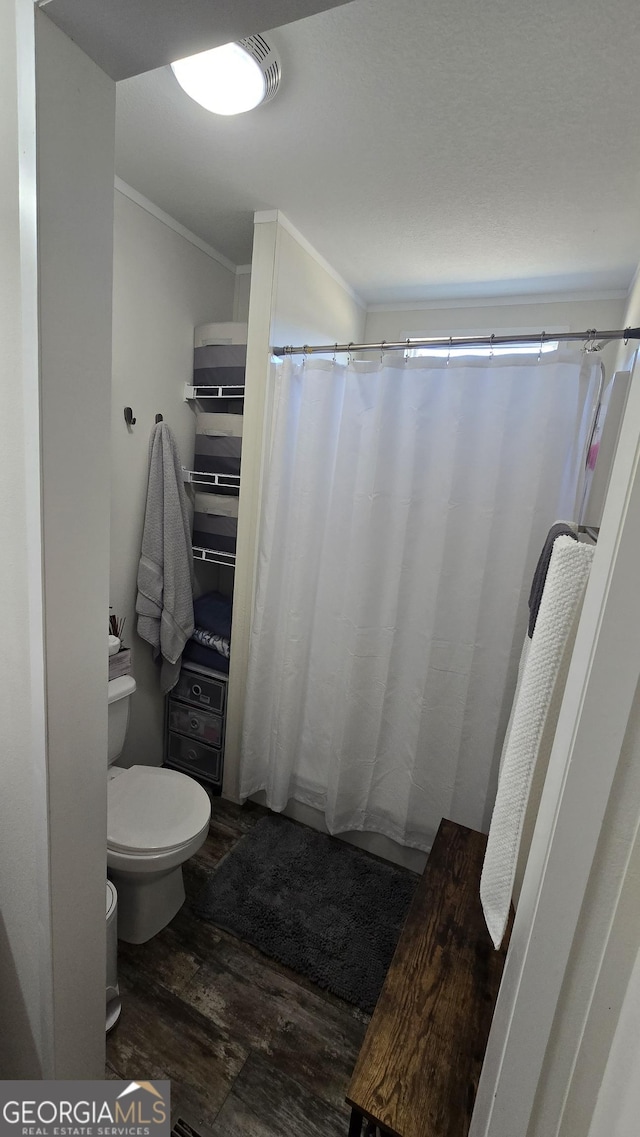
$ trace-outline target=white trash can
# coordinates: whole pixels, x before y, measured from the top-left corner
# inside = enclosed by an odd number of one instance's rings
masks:
[[[117,979],[117,890],[111,881],[106,882],[106,918],[107,952],[106,995],[106,1028],[107,1032],[114,1026],[118,1019],[121,1011],[121,1004]]]

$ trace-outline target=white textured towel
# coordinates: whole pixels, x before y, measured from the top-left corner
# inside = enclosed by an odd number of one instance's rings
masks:
[[[142,545],[137,580],[138,590],[136,604],[138,634],[153,647],[154,659],[162,658],[161,687],[165,694],[174,686],[178,679],[183,648],[193,631],[193,568],[190,526],[180,458],[174,436],[166,423],[160,422],[152,430],[149,449],[149,474]]]
[[[481,880],[480,892],[487,926],[497,949],[501,944],[507,924],[524,818],[533,775],[550,708],[554,702],[554,692],[581,605],[594,553],[593,547],[563,535],[555,540],[533,638],[522,662],[522,669],[502,758],[499,786],[492,818]]]

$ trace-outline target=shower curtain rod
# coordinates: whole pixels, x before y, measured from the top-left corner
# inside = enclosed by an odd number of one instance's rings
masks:
[[[543,331],[535,335],[501,336],[493,334],[485,337],[457,337],[408,339],[404,341],[361,344],[356,343],[319,345],[289,346],[274,348],[271,353],[277,357],[298,355],[351,353],[359,351],[384,351],[407,350],[422,347],[435,347],[450,348],[480,346],[492,347],[539,343],[581,341],[593,345],[589,350],[596,350],[605,343],[620,340],[640,340],[640,327],[633,328],[629,327],[623,330],[610,330],[598,332],[595,328],[582,332],[548,333]]]

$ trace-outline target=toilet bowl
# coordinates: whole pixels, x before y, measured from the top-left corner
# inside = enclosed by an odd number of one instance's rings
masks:
[[[109,682],[109,752],[107,842],[107,871],[118,892],[118,938],[133,943],[143,943],[159,932],[175,916],[185,899],[181,865],[199,849],[207,837],[211,808],[210,800],[205,790],[187,775],[161,767],[135,765],[126,770],[113,764],[121,752],[127,725],[129,696],[135,691],[135,682],[130,675]]]

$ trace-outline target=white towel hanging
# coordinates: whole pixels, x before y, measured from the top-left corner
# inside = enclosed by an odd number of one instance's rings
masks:
[[[555,540],[533,637],[525,659],[502,758],[500,781],[491,823],[480,888],[486,923],[496,948],[501,945],[508,918],[523,823],[534,770],[550,709],[553,703],[557,717],[560,702],[553,699],[568,644],[580,609],[595,549],[564,535]]]

